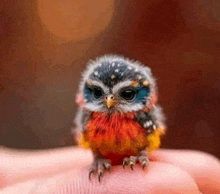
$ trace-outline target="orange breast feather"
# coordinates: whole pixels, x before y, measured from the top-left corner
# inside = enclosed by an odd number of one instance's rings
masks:
[[[137,155],[140,148],[148,147],[148,150],[151,151],[159,147],[160,143],[160,137],[161,133],[160,130],[151,135],[147,137],[145,134],[144,130],[134,119],[134,115],[130,113],[122,115],[118,113],[113,114],[110,116],[106,114],[98,113],[93,113],[91,116],[91,120],[87,123],[86,128],[86,132],[82,134],[82,135],[79,141],[79,144],[86,148],[92,149],[94,153],[99,153],[107,158],[114,158],[128,156]]]
[[[85,138],[89,143],[92,150],[96,152],[100,152],[103,155],[107,155],[111,153],[118,154],[137,154],[139,148],[147,146],[147,140],[145,135],[144,130],[138,123],[133,120],[133,114],[124,114],[126,115],[116,114],[116,113],[109,116],[105,114],[93,113],[92,118],[88,123],[86,127],[87,131],[85,134]]]

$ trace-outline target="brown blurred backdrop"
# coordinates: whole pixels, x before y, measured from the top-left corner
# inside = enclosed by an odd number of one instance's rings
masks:
[[[154,74],[157,78],[159,89],[159,100],[167,116],[168,131],[162,142],[162,148],[194,149],[205,151],[220,157],[220,63],[220,4],[215,0],[102,0],[89,1],[71,0],[23,0],[15,1],[1,0],[0,5],[0,89],[1,107],[0,144],[10,147],[30,149],[49,148],[72,145],[74,141],[70,133],[74,116],[76,111],[75,96],[81,71],[84,69],[86,61],[97,56],[108,53],[114,53],[138,60],[152,68]]]

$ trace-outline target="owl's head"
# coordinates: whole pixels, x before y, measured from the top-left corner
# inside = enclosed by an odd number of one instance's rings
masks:
[[[155,81],[152,75],[150,68],[142,65],[138,62],[131,61],[122,57],[117,56],[113,55],[108,55],[97,59],[95,61],[89,62],[87,70],[84,72],[83,77],[79,91],[79,95],[83,98],[85,108],[90,111],[99,112],[113,112],[117,111],[122,113],[138,111],[146,108],[150,109],[156,101],[156,86]]]

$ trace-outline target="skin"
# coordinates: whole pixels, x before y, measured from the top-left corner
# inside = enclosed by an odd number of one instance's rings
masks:
[[[127,166],[125,170],[120,166],[113,166],[111,173],[106,173],[101,183],[93,176],[91,181],[88,180],[88,168],[93,159],[91,152],[80,148],[67,148],[39,151],[18,151],[4,148],[0,148],[0,184],[2,194],[11,193],[100,193],[146,193],[150,194],[163,193],[189,193],[193,194],[202,193],[210,193],[214,194],[220,193],[220,163],[218,159],[211,155],[201,152],[185,150],[167,150],[161,149],[149,154],[150,160],[150,165],[143,171],[140,165],[136,164],[133,171]]]

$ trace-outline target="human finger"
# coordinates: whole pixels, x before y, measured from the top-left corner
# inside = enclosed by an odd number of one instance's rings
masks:
[[[85,163],[82,163],[81,167],[73,169],[69,171],[53,177],[47,180],[47,182],[41,184],[38,189],[47,188],[50,184],[49,188],[52,193],[60,194],[81,193],[103,193],[116,194],[145,193],[151,194],[160,193],[182,193],[180,194],[189,193],[194,194],[200,193],[196,184],[192,177],[185,171],[173,165],[164,163],[156,162],[150,162],[150,164],[146,170],[143,170],[140,165],[136,165],[134,171],[128,168],[124,169],[120,166],[113,166],[111,173],[105,173],[105,174],[100,184],[96,175],[91,177],[93,178],[89,182],[88,174],[88,170],[89,164]]]
[[[82,163],[92,163],[92,155],[90,151],[79,148],[67,148],[46,150],[32,151],[20,151],[4,148],[0,148],[0,188],[9,185],[24,181],[26,180],[39,178],[48,177],[55,175],[55,174],[63,172],[69,169],[75,168]]]
[[[154,152],[150,153],[150,158],[153,160],[172,164],[176,165],[180,167],[189,173],[195,180],[198,185],[200,190],[204,193],[220,194],[220,161],[215,157],[209,154],[197,151],[183,150],[169,150],[161,149]]]

